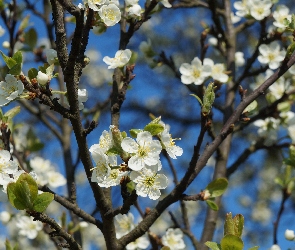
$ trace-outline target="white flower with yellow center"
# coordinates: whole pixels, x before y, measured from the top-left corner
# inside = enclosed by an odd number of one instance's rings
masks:
[[[274,41],[268,45],[264,44],[260,45],[259,47],[259,51],[261,55],[258,56],[258,61],[263,64],[269,64],[269,68],[274,70],[277,69],[280,65],[280,64],[284,59],[286,53],[284,50],[280,50],[280,46],[278,42],[276,41]]]
[[[9,174],[13,174],[18,168],[18,164],[14,161],[11,160],[11,154],[6,150],[0,150],[0,173]]]
[[[163,143],[168,154],[171,158],[175,159],[178,157],[176,156],[181,156],[183,153],[183,149],[175,144],[175,139],[172,139],[171,135],[167,129],[164,129],[164,130],[160,135],[161,142]]]
[[[124,138],[121,144],[123,150],[128,153],[132,154],[132,156],[129,160],[128,163],[128,167],[136,171],[140,170],[145,167],[145,165],[151,166],[157,164],[159,160],[159,155],[162,149],[160,142],[156,140],[152,140],[152,136],[149,132],[145,131],[138,133],[136,141],[133,139],[128,137]]]
[[[106,0],[87,0],[86,3],[88,4],[89,8],[95,11],[99,11],[99,7],[96,5],[101,5],[105,4]]]
[[[164,246],[168,246],[170,249],[171,250],[185,249],[185,244],[183,240],[183,235],[182,231],[178,228],[174,229],[173,228],[169,228],[166,232],[166,233],[162,238],[162,242]]]
[[[9,103],[11,101],[15,99],[20,95],[21,95],[24,89],[23,83],[19,80],[16,79],[13,75],[9,74],[7,74],[5,78],[5,81],[1,81],[0,84],[0,107],[5,105]]]
[[[234,7],[237,11],[236,10],[236,15],[240,17],[244,17],[249,14],[250,10],[249,11],[249,7],[247,3],[248,0],[244,0],[242,1],[235,1],[233,5]]]
[[[108,69],[114,69],[118,67],[123,67],[128,63],[130,59],[132,54],[131,50],[127,49],[125,50],[121,50],[117,51],[114,58],[111,58],[107,56],[104,57],[103,60],[108,65]]]
[[[39,231],[41,231],[43,227],[43,223],[39,221],[35,221],[32,217],[24,216],[18,216],[16,219],[16,227],[19,228],[19,235],[25,236],[30,239],[35,239],[37,236]]]
[[[120,9],[114,4],[112,3],[108,5],[103,5],[98,11],[98,13],[104,23],[108,26],[112,26],[119,22],[121,19],[121,13]]]
[[[180,67],[179,70],[181,74],[181,82],[184,84],[189,84],[193,83],[196,85],[201,85],[208,76],[210,76],[211,72],[211,67],[208,65],[202,65],[202,63],[199,58],[195,57],[191,63],[192,64],[187,63],[183,63]]]
[[[205,58],[203,64],[211,67],[211,75],[213,79],[223,83],[227,82],[229,78],[227,74],[224,73],[225,69],[224,64],[218,63],[220,64],[214,64],[213,60],[208,58]]]
[[[134,218],[133,214],[129,212],[128,214],[119,214],[115,216],[116,233],[116,237],[119,238],[125,235],[131,231],[135,227],[134,222]]]
[[[112,186],[116,186],[120,184],[122,177],[127,175],[129,173],[118,168],[113,168],[115,169],[111,169],[111,171],[109,175],[103,179],[97,181],[97,182],[100,187],[103,187],[107,188]]]
[[[273,25],[279,28],[284,29],[286,28],[285,21],[285,19],[289,20],[291,23],[291,15],[289,13],[289,8],[287,6],[283,5],[279,5],[276,10],[276,11],[273,12],[273,18],[276,20],[273,23]]]
[[[93,144],[95,145],[91,146],[89,150],[96,165],[95,166],[92,170],[92,174],[91,181],[94,182],[101,182],[103,181],[110,175],[111,171],[110,165],[115,166],[117,165],[117,160],[116,156],[107,156],[99,146],[99,144]]]
[[[163,174],[157,174],[158,167],[156,166],[147,166],[140,171],[132,171],[130,175],[130,179],[135,183],[136,183],[136,187],[135,188],[137,195],[144,197],[148,197],[153,200],[157,200],[160,196],[161,194],[160,189],[164,189],[168,186],[168,181],[167,177]]]
[[[255,19],[260,21],[271,14],[271,7],[273,3],[272,4],[271,0],[249,0],[248,3],[248,4],[250,11],[251,16]]]
[[[103,153],[105,153],[113,146],[113,142],[112,135],[111,131],[107,131],[105,129],[100,137],[99,142],[100,143],[92,145],[92,151],[96,148],[97,148],[101,149]],[[113,125],[111,125],[110,128],[111,129]]]

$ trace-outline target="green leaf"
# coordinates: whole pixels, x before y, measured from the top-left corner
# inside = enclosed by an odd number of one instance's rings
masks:
[[[10,69],[15,65],[18,63],[13,59],[12,58],[7,56],[1,51],[0,52],[4,61],[9,69]]]
[[[47,67],[46,71],[46,75],[51,77],[53,73],[55,65],[54,67],[54,64],[52,64],[48,67]]]
[[[256,109],[258,105],[257,101],[255,100],[249,104],[244,110],[243,113],[250,113]]]
[[[20,75],[20,74],[22,70],[21,67],[22,69],[22,64],[16,64],[9,70],[9,74],[14,75]]]
[[[110,148],[106,153],[106,155],[117,155],[121,153],[121,151],[118,151],[118,149],[114,147]]]
[[[216,211],[218,211],[219,207],[218,206],[214,201],[210,200],[206,200],[207,205],[213,210]]]
[[[143,131],[140,129],[132,129],[130,130],[129,130],[131,137],[136,138],[137,138],[137,134]]]
[[[234,235],[227,235],[223,237],[220,244],[222,250],[243,250],[243,241],[238,237]]]
[[[20,176],[18,180],[14,183],[9,183],[7,187],[7,190],[8,198],[11,203],[16,209],[20,210],[27,209],[31,210],[32,206],[32,202],[36,196],[34,190],[31,185],[30,181],[31,180],[25,176],[29,174],[25,173]]]
[[[30,28],[25,34],[24,36],[25,38],[25,44],[27,44],[32,51],[35,47],[37,43],[38,38],[36,30],[34,28]]]
[[[164,128],[164,126],[160,124],[148,124],[144,127],[144,131],[148,131],[149,132],[154,136],[162,132],[163,132]]]
[[[212,242],[208,241],[204,244],[207,246],[212,250],[220,250],[221,248],[220,244],[219,244],[215,242]]]
[[[30,194],[32,201],[37,197],[38,193],[38,186],[36,182],[31,175],[27,174],[28,173],[24,173],[20,175],[16,183],[20,182],[24,182],[28,184],[28,189],[29,187]]]
[[[12,206],[19,210],[24,210],[26,208],[26,204],[23,204],[22,202],[17,199],[17,187],[16,183],[9,183],[7,186],[7,191],[8,199]]]
[[[287,51],[285,58],[286,56],[286,58],[290,58],[292,55],[295,49],[295,42],[293,42],[288,46]]]
[[[194,97],[198,100],[199,104],[200,102],[201,108],[203,105],[202,101],[197,95],[193,94],[189,94]]]
[[[18,52],[15,52],[12,58],[12,59],[16,61],[17,64],[21,64],[23,61],[23,56],[21,51],[16,51]]]
[[[211,83],[210,82],[205,90],[205,92],[203,98],[202,112],[205,116],[206,115],[211,112],[210,111],[214,102],[215,98],[214,86],[214,82]]]
[[[219,178],[213,181],[209,184],[208,185],[208,186],[204,189],[209,191],[211,195],[210,197],[212,198],[220,196],[224,193],[227,188],[228,184],[228,182],[226,178]]]
[[[34,68],[30,68],[32,69],[29,69],[28,74],[29,79],[31,80],[37,77],[38,73],[38,70]]]
[[[28,15],[24,18],[23,18],[20,24],[19,31],[23,31],[24,29],[28,27],[30,15]]]
[[[34,200],[33,205],[33,210],[40,213],[44,212],[49,205],[53,200],[54,199],[54,195],[51,193],[45,192],[43,193],[38,195],[36,199]]]
[[[6,117],[7,117],[8,120],[10,120],[14,117],[19,113],[20,113],[21,108],[19,107],[21,106],[17,106],[7,111],[4,115]]]
[[[255,246],[248,249],[249,250],[258,250],[259,248],[259,246]]]
[[[227,213],[226,216],[226,218],[224,226],[224,235],[234,235],[238,237],[241,237],[243,231],[244,225],[244,218],[241,214],[237,214],[233,219],[231,213]]]

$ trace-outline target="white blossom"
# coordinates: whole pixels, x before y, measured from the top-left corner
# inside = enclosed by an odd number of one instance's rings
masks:
[[[294,230],[290,230],[288,228],[285,232],[285,238],[290,241],[293,241],[295,239],[295,235]]]
[[[0,37],[4,35],[5,34],[5,30],[0,24]]]
[[[42,85],[46,85],[48,82],[50,80],[48,75],[40,71],[38,71],[38,74],[36,78],[39,84]]]
[[[49,187],[56,188],[64,185],[68,182],[67,181],[63,175],[55,171],[49,171],[51,172],[47,172],[47,176],[48,182]]]
[[[131,6],[137,4],[138,4],[139,0],[125,0],[126,6]]]
[[[35,173],[37,177],[36,181],[39,185],[43,186],[48,184],[51,188],[55,188],[66,184],[66,180],[64,176],[55,170],[55,169],[51,162],[48,160],[43,159],[42,157],[36,156],[30,160],[30,166]],[[32,173],[31,171],[30,174]]]
[[[45,52],[47,58],[47,62],[51,65],[52,63],[53,65],[57,57],[57,51],[53,49],[46,49]]]
[[[183,153],[183,149],[175,144],[175,139],[172,139],[171,135],[168,130],[168,129],[165,128],[163,132],[160,135],[161,142],[163,143],[168,154],[171,158],[175,159],[178,157],[176,156],[181,156]]]
[[[164,246],[168,246],[170,249],[171,250],[185,249],[185,244],[183,240],[183,235],[182,231],[178,228],[174,229],[173,228],[169,228],[166,232],[166,233],[162,238],[162,242]]]
[[[108,65],[108,69],[114,69],[118,67],[123,67],[128,63],[130,59],[132,54],[131,50],[127,49],[125,50],[121,50],[117,51],[114,58],[111,58],[107,56],[104,57],[103,60]]]
[[[16,162],[11,160],[11,155],[9,151],[5,150],[0,150],[0,173],[11,174],[13,174],[18,168],[18,164]]]
[[[235,9],[237,10],[236,15],[240,17],[244,17],[249,14],[249,8],[248,3],[247,5],[248,0],[244,0],[240,1],[235,1],[234,4],[233,3]]]
[[[213,60],[208,58],[205,58],[203,64],[205,65],[203,66],[208,65],[211,69],[211,75],[213,79],[223,83],[227,82],[229,77],[228,76],[228,75],[224,73],[225,69],[224,64],[218,63],[220,64],[214,64]]]
[[[170,0],[160,0],[160,2],[165,6],[163,7],[169,8],[173,7],[172,6],[169,1]]]
[[[217,46],[218,44],[218,39],[215,37],[211,37],[208,39],[208,43],[212,46]]]
[[[19,235],[25,236],[30,239],[35,239],[37,236],[38,232],[42,230],[43,226],[43,223],[39,221],[34,221],[32,217],[24,216],[19,216],[21,217],[17,217],[16,225],[19,229]]]
[[[259,136],[263,138],[264,138],[264,144],[267,146],[269,146],[276,142],[277,138],[278,121],[274,118],[273,117],[269,117],[263,120],[262,119],[258,120],[253,123],[255,126],[259,127],[258,132]]]
[[[241,17],[236,15],[232,12],[231,13],[231,20],[233,24],[238,23],[241,19]]]
[[[105,4],[105,0],[86,0],[87,5],[88,3],[89,8],[95,11],[99,11],[99,7],[96,5],[101,5]]]
[[[115,156],[107,156],[99,146],[99,144],[93,144],[95,145],[91,146],[89,150],[95,163],[95,167],[92,170],[92,174],[91,181],[94,182],[101,182],[110,175],[111,171],[110,165],[112,161],[112,165],[117,165],[117,160]]]
[[[244,53],[242,52],[236,52],[235,55],[235,63],[237,67],[240,67],[244,65],[245,64]]]
[[[104,23],[108,26],[112,26],[119,22],[121,19],[121,14],[120,10],[115,4],[111,3],[112,4],[104,5],[98,10],[98,13]]]
[[[201,85],[208,76],[210,76],[211,72],[211,67],[208,65],[202,65],[202,63],[199,58],[195,57],[192,61],[191,64],[187,63],[183,63],[180,67],[179,70],[181,74],[181,82],[185,84],[189,84],[193,83],[196,85]]]
[[[137,184],[135,188],[137,195],[144,197],[148,196],[149,198],[153,200],[157,200],[160,196],[161,194],[160,189],[164,189],[168,186],[168,181],[167,177],[163,174],[157,174],[157,167],[155,166],[147,166],[139,171],[132,171],[130,175],[130,179]]]
[[[7,74],[5,78],[5,81],[1,81],[0,84],[0,107],[5,105],[9,103],[11,101],[15,99],[23,93],[24,87],[23,83],[19,80],[18,80],[12,75],[11,74]]]
[[[278,42],[276,41],[274,41],[268,45],[264,44],[260,45],[259,48],[260,55],[258,57],[258,61],[263,64],[269,64],[269,68],[274,70],[277,69],[280,65],[281,61],[283,61],[286,52],[284,50],[280,50],[280,46]]]
[[[276,244],[272,245],[272,247],[268,250],[281,250],[280,246]]]
[[[113,168],[115,169],[111,169],[111,171],[109,175],[100,181],[99,178],[97,182],[100,187],[104,187],[107,188],[112,186],[116,186],[120,184],[122,177],[126,176],[129,173],[127,172],[117,168]]]
[[[2,44],[2,47],[6,49],[9,49],[10,47],[10,43],[8,41],[4,41]]]
[[[119,214],[115,216],[116,233],[116,237],[119,238],[125,235],[131,231],[135,227],[134,222],[134,218],[133,214],[129,212],[128,214]]]
[[[271,0],[249,0],[248,3],[250,11],[251,16],[255,19],[260,21],[271,14],[271,8],[272,4]]]
[[[129,168],[136,171],[140,170],[145,167],[145,165],[151,166],[157,164],[159,159],[159,155],[162,149],[160,142],[156,140],[152,140],[152,136],[149,132],[145,131],[142,132],[138,133],[136,141],[136,143],[134,139],[128,137],[124,138],[121,144],[123,150],[127,152],[132,154],[132,157],[129,159],[128,164]]]
[[[140,5],[139,4],[135,4],[127,8],[127,12],[129,17],[135,17],[133,18],[140,17],[141,17],[142,10]]]
[[[126,247],[126,250],[130,250],[147,249],[149,247],[149,243],[150,244],[148,239],[146,235],[144,235],[138,238],[133,242],[129,243]]]
[[[11,218],[11,214],[10,213],[6,211],[2,211],[0,214],[0,221],[4,224],[8,223]]]
[[[286,19],[290,21],[291,21],[291,15],[289,13],[289,8],[287,6],[283,5],[279,5],[276,10],[276,11],[273,12],[273,18],[276,20],[273,23],[273,25],[279,28],[284,29],[286,28],[285,22],[285,18]]]
[[[269,87],[269,90],[273,96],[277,99],[280,99],[284,94],[288,87],[290,83],[290,79],[286,80],[285,79],[282,75],[278,80]]]
[[[85,107],[84,106],[83,102],[86,102],[88,99],[88,93],[86,89],[78,89],[78,96],[79,106],[79,110],[81,110]]]

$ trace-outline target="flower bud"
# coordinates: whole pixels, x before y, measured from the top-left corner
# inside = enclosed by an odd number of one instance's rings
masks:
[[[295,234],[293,230],[288,230],[288,228],[285,232],[285,238],[290,241],[293,241],[295,238]]]
[[[49,77],[45,74],[43,72],[39,71],[37,76],[37,80],[40,85],[46,85],[48,83]]]
[[[9,49],[10,47],[10,43],[8,41],[4,41],[2,44],[2,47],[6,49]]]

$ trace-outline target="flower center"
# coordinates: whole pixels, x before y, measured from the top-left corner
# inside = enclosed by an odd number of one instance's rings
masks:
[[[195,69],[194,67],[193,72],[192,74],[194,78],[199,78],[201,74],[200,73],[200,69],[199,71],[196,67]]]
[[[112,21],[114,21],[116,17],[114,10],[108,9],[110,10],[106,10],[105,13],[106,18]]]
[[[153,176],[148,176],[150,177],[146,177],[144,181],[144,185],[148,187],[152,187],[154,185],[155,181],[155,177]]]

